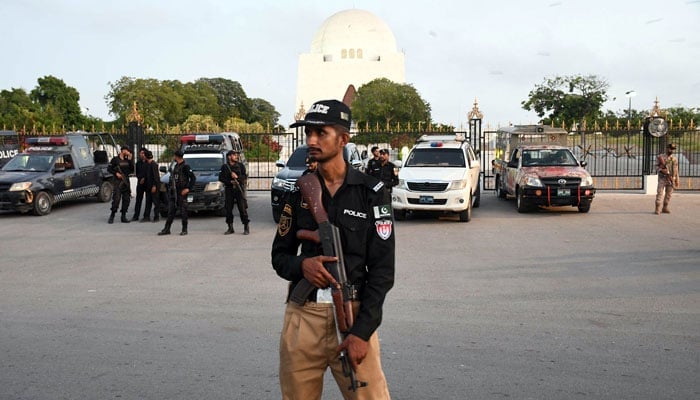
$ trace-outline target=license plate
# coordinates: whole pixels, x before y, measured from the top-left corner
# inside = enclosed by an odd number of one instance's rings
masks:
[[[187,201],[188,203],[192,203],[193,201],[193,195],[188,195],[187,197]]]
[[[559,197],[563,197],[570,196],[571,192],[571,190],[569,189],[557,189],[557,196]]]
[[[419,201],[419,203],[424,204],[431,204],[435,201],[434,200],[433,196],[420,196]]]

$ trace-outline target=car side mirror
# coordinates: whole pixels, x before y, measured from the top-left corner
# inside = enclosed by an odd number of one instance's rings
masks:
[[[585,167],[584,168],[588,165],[587,161],[581,161],[580,163],[581,167]]]
[[[275,165],[280,168],[284,168],[286,164],[285,163],[284,161],[280,159],[281,160],[277,160]]]
[[[159,169],[160,172],[167,173],[167,168],[164,166],[160,166]]]
[[[353,160],[351,166],[355,169],[360,169],[362,166],[362,161],[358,160]]]
[[[513,168],[517,167],[517,160],[512,160],[506,165],[509,167]]]

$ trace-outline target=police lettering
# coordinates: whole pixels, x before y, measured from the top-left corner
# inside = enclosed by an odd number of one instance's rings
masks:
[[[346,209],[344,209],[343,214],[345,215],[349,215],[360,218],[367,219],[367,214],[358,211]]]
[[[328,111],[330,107],[323,104],[315,104],[310,108],[309,113],[314,113],[327,114]]]
[[[0,150],[0,158],[11,158],[16,155],[18,154],[18,150]]]

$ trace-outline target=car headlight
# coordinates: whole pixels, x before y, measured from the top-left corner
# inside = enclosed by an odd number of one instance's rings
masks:
[[[287,185],[287,181],[283,179],[275,177],[272,180],[272,189],[285,190],[285,189]]]
[[[581,180],[580,186],[584,186],[585,187],[589,186],[593,186],[593,178],[589,175],[588,175]]]
[[[222,184],[222,182],[218,181],[214,181],[216,182],[210,182],[206,184],[204,191],[206,192],[213,191],[217,191],[221,190]]]
[[[9,191],[22,191],[26,190],[30,188],[32,183],[30,182],[16,182],[18,183],[13,183],[9,189]]]
[[[466,180],[452,180],[450,184],[450,190],[461,190],[465,188],[467,183]]]
[[[537,187],[542,187],[544,186],[539,178],[534,176],[527,176],[525,182],[526,186]]]
[[[400,189],[408,190],[408,188],[405,179],[399,179],[398,185],[396,187]]]

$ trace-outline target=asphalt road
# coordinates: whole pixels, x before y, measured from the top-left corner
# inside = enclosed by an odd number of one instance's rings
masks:
[[[589,214],[579,214],[573,207],[518,215],[513,202],[500,200],[487,192],[469,224],[452,219],[416,218],[397,222],[397,280],[385,306],[385,318],[380,330],[384,366],[393,399],[700,399],[700,194],[674,194],[672,215],[652,215],[653,197],[637,194],[599,193]],[[243,237],[240,219],[235,221],[236,235],[224,236],[223,217],[193,216],[188,237],[155,235],[163,226],[150,223],[106,224],[109,205],[89,201],[57,206],[48,217],[0,213],[0,399],[278,399],[277,350],[286,284],[271,268],[268,255],[275,228],[269,211],[269,192],[250,192],[251,235]],[[340,398],[331,378],[323,399]]]

